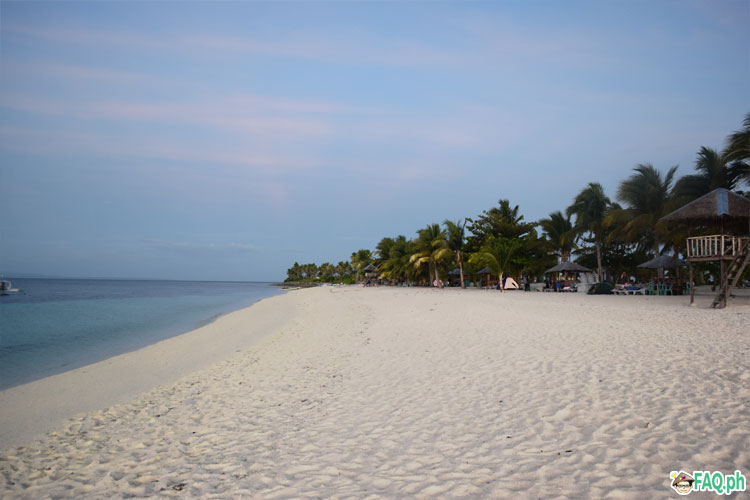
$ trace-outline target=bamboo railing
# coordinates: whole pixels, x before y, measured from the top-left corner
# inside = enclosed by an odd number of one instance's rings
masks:
[[[709,236],[703,236],[687,238],[687,259],[715,259],[732,258],[736,257],[742,253],[745,244],[750,238],[725,235],[711,235]]]

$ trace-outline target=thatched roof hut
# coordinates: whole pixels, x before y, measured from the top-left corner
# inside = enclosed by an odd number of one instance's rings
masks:
[[[729,228],[737,229],[745,235],[748,231],[748,225],[750,221],[750,199],[723,188],[718,188],[661,218],[660,221],[670,224],[681,224],[693,226],[701,226]]]
[[[689,203],[660,219],[660,221],[669,224],[681,224],[693,227],[718,227],[721,234],[692,237],[687,239],[687,258],[690,269],[690,283],[693,284],[693,262],[719,261],[720,269],[719,291],[710,307],[726,307],[732,288],[736,286],[743,271],[750,263],[750,238],[741,235],[750,235],[750,199],[723,188],[719,188]],[[694,287],[691,286],[691,304],[694,304]],[[729,236],[725,231],[736,234]]]

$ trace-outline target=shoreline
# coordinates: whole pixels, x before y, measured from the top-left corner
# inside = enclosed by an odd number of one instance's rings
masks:
[[[0,390],[0,452],[45,433],[79,413],[99,410],[112,405],[128,401],[158,386],[171,383],[199,369],[227,358],[237,350],[247,348],[258,342],[285,322],[288,311],[274,311],[265,302],[285,295],[278,294],[259,300],[248,306],[213,317],[192,329],[145,346],[72,369]],[[223,342],[219,344],[213,343],[215,333],[221,333]],[[257,315],[258,324],[252,323]]]
[[[268,285],[272,292],[266,297],[254,298],[220,306],[220,310],[204,317],[199,317],[188,320],[176,321],[177,325],[173,324],[157,326],[152,326],[150,331],[137,331],[134,337],[115,346],[108,344],[101,346],[99,350],[83,353],[77,353],[75,359],[66,359],[65,366],[53,366],[31,373],[14,374],[10,379],[10,385],[6,385],[7,380],[1,381],[0,392],[50,377],[62,374],[91,365],[131,352],[139,350],[168,339],[189,333],[213,323],[222,317],[252,306],[261,300],[285,293],[274,288],[270,282],[208,282],[209,283],[256,283]],[[70,279],[57,279],[27,278],[28,280],[45,281],[100,281],[111,282],[115,281],[138,282],[150,281],[156,283],[174,282],[193,283],[199,283],[198,281],[184,280],[152,280]],[[54,300],[43,300],[36,303],[43,305],[58,302]],[[11,301],[10,306],[19,304]],[[78,303],[77,299],[69,302]],[[66,352],[64,356],[71,355]],[[101,297],[107,299],[112,297]]]
[[[750,471],[750,421],[749,306],[718,310],[689,306],[685,297],[597,296],[449,289],[374,287],[319,287],[267,299],[253,314],[235,316],[235,329],[246,329],[247,321],[274,314],[280,319],[261,342],[108,408],[79,414],[52,432],[0,455],[0,496],[85,498],[184,495],[195,497],[378,499],[403,498],[653,498],[671,495],[668,473],[673,470]]]

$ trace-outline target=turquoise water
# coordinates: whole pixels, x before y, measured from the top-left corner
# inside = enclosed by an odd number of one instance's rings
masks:
[[[22,293],[0,297],[0,390],[76,368],[136,349],[191,330],[210,322],[219,316],[248,306],[263,298],[282,293],[280,289],[266,283],[156,281],[12,279],[14,288],[21,288]]]

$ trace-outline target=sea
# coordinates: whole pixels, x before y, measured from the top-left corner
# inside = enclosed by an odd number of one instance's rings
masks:
[[[135,280],[4,278],[12,280],[13,288],[21,289],[19,293],[0,296],[0,390],[12,387],[93,363],[185,333],[206,324],[227,313],[247,307],[264,298],[283,293],[280,288],[269,283]]]

